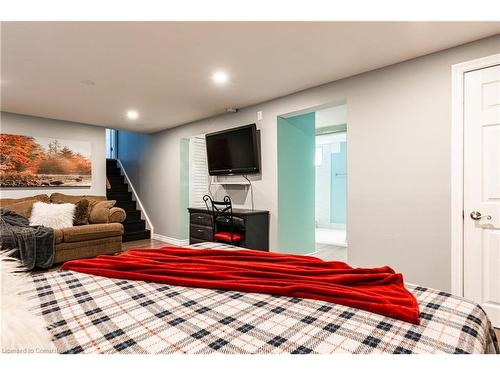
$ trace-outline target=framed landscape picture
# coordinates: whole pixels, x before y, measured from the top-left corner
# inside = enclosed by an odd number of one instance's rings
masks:
[[[0,187],[45,187],[52,186],[91,187],[91,143],[83,141],[59,139],[10,134],[0,134]]]

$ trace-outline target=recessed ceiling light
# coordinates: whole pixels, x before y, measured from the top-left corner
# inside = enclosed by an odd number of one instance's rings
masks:
[[[96,84],[95,83],[93,80],[83,80],[79,83],[86,85],[92,86]]]
[[[127,112],[127,117],[132,120],[134,120],[138,118],[139,116],[138,112],[134,110],[130,110],[128,111]]]
[[[223,71],[219,70],[219,71],[214,72],[212,76],[212,79],[216,84],[221,85],[227,83],[227,82],[229,78],[227,73]]]

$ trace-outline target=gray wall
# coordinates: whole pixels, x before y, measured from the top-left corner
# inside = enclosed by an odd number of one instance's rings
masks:
[[[277,116],[326,104],[348,103],[348,262],[355,266],[376,266],[388,264],[404,274],[407,281],[450,291],[451,266],[450,231],[451,65],[500,52],[500,35],[321,86],[244,109],[236,114],[223,115],[146,136],[129,133],[119,133],[119,154],[131,176],[158,234],[178,238],[181,232],[179,217],[179,152],[180,138],[254,122],[261,129],[262,155],[262,180],[254,182],[255,208],[271,210],[271,249],[277,249]],[[263,121],[257,121],[258,110],[263,111]]]
[[[101,195],[106,195],[106,171],[105,132],[105,128],[101,127],[78,123],[21,115],[5,112],[1,112],[0,132],[3,133],[46,137],[86,141],[90,141],[92,146],[92,184],[90,188],[57,187],[35,188],[12,188],[8,189],[4,188],[0,189],[1,198],[12,198],[28,196],[38,194],[51,194],[56,191],[74,195],[84,194]]]

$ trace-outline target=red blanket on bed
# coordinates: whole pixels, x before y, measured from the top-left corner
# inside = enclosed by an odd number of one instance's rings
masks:
[[[342,262],[325,261],[309,256],[272,253],[252,250],[212,250],[165,247],[158,249],[141,249],[131,250],[116,256],[100,256],[90,259],[68,261],[60,268],[67,270],[107,277],[134,280],[142,280],[181,286],[220,289],[271,294],[320,300],[357,308],[419,325],[419,308],[415,298],[404,286],[402,274],[394,272],[390,267],[370,268],[353,268]]]

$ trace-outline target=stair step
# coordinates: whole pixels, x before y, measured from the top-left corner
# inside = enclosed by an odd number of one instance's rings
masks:
[[[128,191],[128,184],[127,184],[123,182],[115,182],[108,179],[109,182],[111,186],[111,189],[109,190],[113,190],[115,189],[120,191],[124,190],[125,186],[126,187]]]
[[[140,221],[141,219],[141,211],[139,210],[127,210],[126,213],[126,217],[124,222],[122,223],[124,224],[128,222],[133,222]]]
[[[124,227],[124,231],[125,233],[141,231],[145,230],[145,221],[143,220],[138,220],[140,221],[124,222],[122,223]]]
[[[118,191],[111,189],[112,190],[107,192],[107,196],[108,200],[127,201],[131,201],[132,199],[132,193],[127,191]]]
[[[125,242],[135,241],[137,240],[150,239],[151,235],[150,230],[145,230],[125,233],[122,237],[122,241]]]
[[[131,211],[136,210],[136,203],[135,201],[125,200],[118,200],[115,206],[123,208],[126,211]]]
[[[109,182],[114,182],[112,181],[119,182],[125,182],[125,180],[122,175],[118,173],[119,174],[109,174],[107,171],[106,173],[106,177],[108,178]]]
[[[109,180],[116,178],[114,177],[119,178],[121,176],[122,176],[119,169],[115,170],[109,170],[109,168],[106,172],[106,175]]]
[[[126,212],[126,217],[123,223],[124,229],[124,234],[121,241],[126,242],[138,240],[148,239],[152,236],[150,230],[146,229],[146,223],[141,216],[141,211],[137,209],[136,202],[132,198],[132,193],[128,191],[128,185],[118,166],[117,160],[113,159],[106,159],[106,176],[111,186],[111,188],[107,190],[107,198],[110,200],[116,200],[117,202],[115,206],[124,209]]]
[[[130,210],[128,211],[126,211],[126,217],[123,223],[134,222],[136,222],[142,220],[141,210]]]
[[[110,182],[111,186],[111,189],[108,189],[108,193],[111,192],[128,192],[128,184],[120,183],[122,184],[115,184]]]

